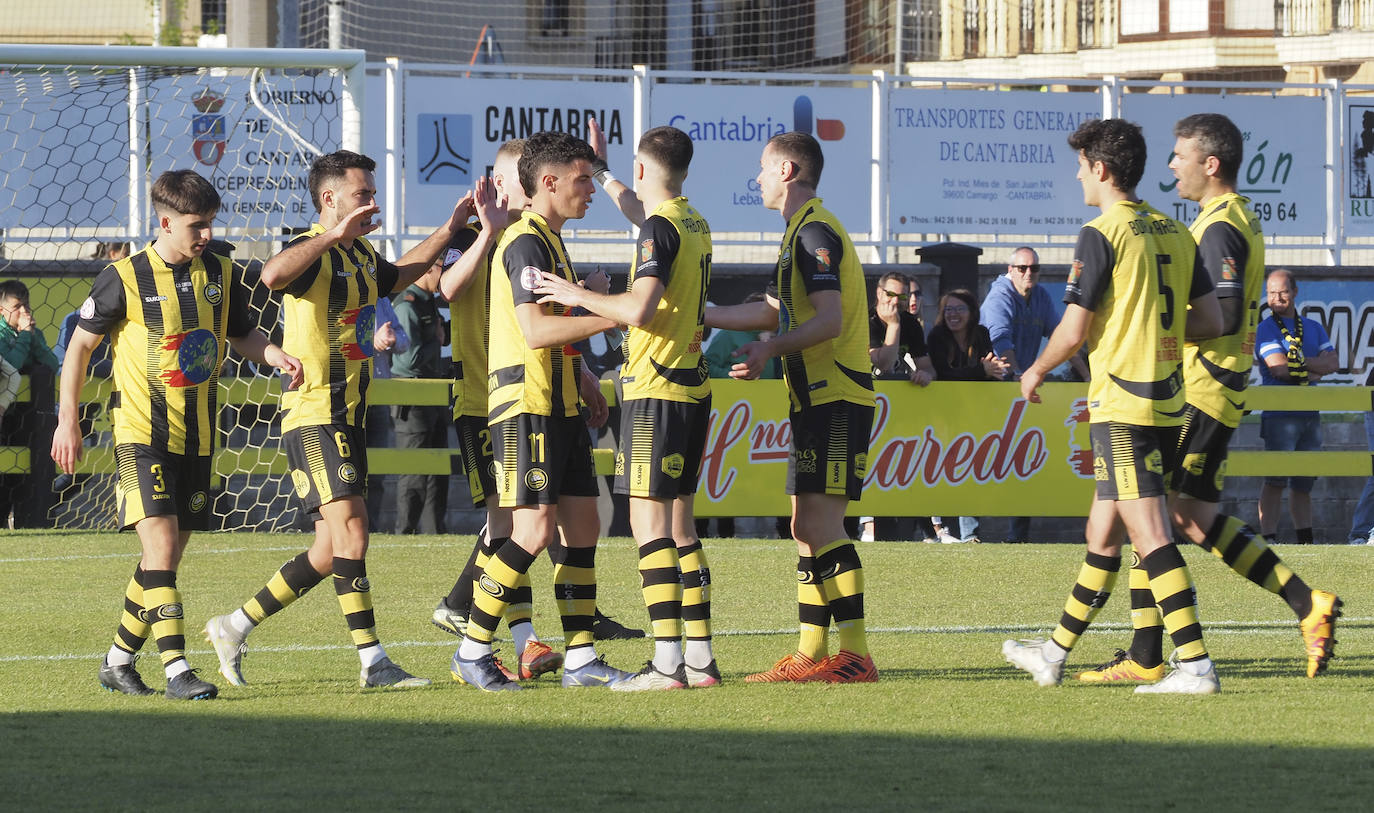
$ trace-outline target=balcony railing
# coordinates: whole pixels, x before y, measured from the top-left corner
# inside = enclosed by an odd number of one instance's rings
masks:
[[[1343,31],[1374,31],[1374,0],[1275,0],[1275,32],[1277,36],[1316,36]]]

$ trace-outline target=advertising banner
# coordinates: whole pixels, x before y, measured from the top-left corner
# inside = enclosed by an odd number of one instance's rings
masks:
[[[850,505],[850,515],[907,516],[916,514],[1019,515],[1084,515],[1093,497],[1093,467],[1088,432],[1085,384],[1047,384],[1041,388],[1042,404],[1030,404],[1020,398],[1017,383],[937,382],[923,389],[903,382],[877,382],[878,400],[867,460],[867,473],[862,501]],[[791,439],[786,394],[782,381],[741,381],[713,379],[713,411],[695,505],[698,516],[761,516],[790,514],[790,502],[784,491]]]
[[[694,141],[692,172],[686,183],[687,195],[716,231],[783,232],[784,224],[779,213],[764,208],[757,181],[762,150],[772,136],[797,129],[814,135],[821,145],[825,161],[818,194],[851,233],[864,234],[871,232],[872,93],[866,88],[781,87],[663,84],[653,87],[650,126],[670,125],[685,131]]]
[[[1367,97],[1347,97],[1344,112],[1347,138],[1343,148],[1343,165],[1346,181],[1344,190],[1345,204],[1343,208],[1345,236],[1374,236],[1374,175],[1370,164],[1374,161],[1374,103],[1366,102]]]
[[[888,110],[889,230],[896,233],[933,232],[1040,234],[1073,234],[1096,213],[1084,206],[1080,186],[1075,180],[1078,159],[1065,140],[1083,121],[1101,117],[1102,101],[1098,93],[1056,93],[921,89],[893,89]]]
[[[629,183],[634,148],[632,88],[628,82],[561,81],[557,80],[459,79],[410,73],[405,77],[405,187],[407,228],[433,228],[441,224],[478,175],[489,173],[499,147],[509,139],[524,138],[544,130],[564,132],[587,139],[587,119],[595,117],[608,139],[608,161],[614,173]],[[625,231],[631,227],[598,185],[586,218],[569,222],[565,228]]]
[[[1129,93],[1122,96],[1122,117],[1141,125],[1147,141],[1148,164],[1137,193],[1161,211],[1188,224],[1198,215],[1198,204],[1178,198],[1175,179],[1169,167],[1175,141],[1172,129],[1178,120],[1193,113],[1212,112],[1228,116],[1244,135],[1244,154],[1238,177],[1238,191],[1249,198],[1267,236],[1323,236],[1326,230],[1325,101],[1318,97],[1188,94],[1177,95]]]
[[[309,226],[317,217],[309,192],[308,173],[316,154],[295,140],[251,102],[248,77],[200,74],[162,77],[149,84],[149,120],[158,123],[149,136],[151,178],[167,170],[191,168],[210,179],[222,197],[220,226],[273,230]],[[340,80],[326,72],[314,74],[264,75],[257,86],[258,99],[304,141],[325,153],[340,149]]]

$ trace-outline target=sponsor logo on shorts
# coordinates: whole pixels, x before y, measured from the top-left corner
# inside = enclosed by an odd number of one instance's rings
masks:
[[[543,469],[537,468],[532,468],[525,475],[524,480],[525,486],[534,491],[543,491],[548,485],[548,475]]]
[[[539,268],[532,266],[525,266],[520,273],[520,280],[522,288],[528,291],[533,291],[540,287],[542,281],[541,272]]]
[[[358,476],[356,467],[352,463],[346,462],[341,464],[338,470],[338,475],[341,480],[346,483],[352,483],[356,482]]]
[[[817,451],[814,449],[798,449],[793,452],[794,463],[797,473],[814,474],[817,470]]]
[[[683,473],[685,465],[684,459],[681,454],[675,453],[664,458],[661,463],[661,468],[663,472],[671,478],[675,479],[680,478]]]
[[[615,456],[614,461],[614,474],[617,476],[623,476],[626,470],[625,457],[623,452],[618,451]]]
[[[303,470],[295,469],[291,471],[292,484],[298,496],[303,499],[309,493],[310,487],[310,482],[309,477]]]
[[[862,479],[866,476],[867,468],[867,452],[859,452],[854,457],[854,471],[857,478]]]
[[[478,580],[478,584],[484,592],[498,599],[503,599],[505,592],[505,588],[488,575],[484,573]]]
[[[206,284],[203,290],[203,295],[207,302],[212,305],[217,305],[221,303],[223,291],[221,287],[216,283],[211,282]]]
[[[1152,473],[1162,475],[1163,471],[1162,456],[1159,450],[1153,450],[1146,456],[1145,465],[1146,470]]]
[[[203,491],[197,491],[191,497],[189,503],[190,510],[194,513],[198,513],[206,507],[207,501],[207,494]]]
[[[182,618],[183,612],[181,603],[171,603],[162,605],[157,608],[157,616],[162,619],[175,619]]]

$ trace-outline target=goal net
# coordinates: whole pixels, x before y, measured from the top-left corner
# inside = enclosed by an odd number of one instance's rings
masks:
[[[284,237],[309,226],[315,215],[306,183],[310,163],[320,153],[358,144],[357,93],[363,71],[361,52],[246,51],[196,49],[0,46],[0,277],[26,282],[36,324],[60,358],[95,275],[112,259],[150,244],[156,224],[148,197],[152,181],[165,170],[193,168],[213,183],[224,201],[215,223],[216,236],[235,245],[233,257],[253,291],[251,302],[259,327],[280,341],[279,302],[257,283],[262,261],[280,249]],[[232,354],[222,372],[214,510],[219,528],[269,530],[294,524],[297,504],[283,480],[285,457],[279,452],[278,383],[270,373]],[[109,528],[115,524],[113,458],[107,406],[110,392],[108,350],[101,348],[88,368],[82,410],[85,449],[82,467],[74,477],[57,477],[49,519],[58,527]]]

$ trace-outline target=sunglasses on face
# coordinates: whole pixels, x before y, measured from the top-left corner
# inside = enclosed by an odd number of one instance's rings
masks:
[[[1011,268],[1021,272],[1039,273],[1041,269],[1040,264],[1036,263],[1034,264],[1010,264]]]
[[[896,292],[886,289],[882,289],[882,292],[889,298],[894,299],[899,298],[905,295],[904,293],[900,292]]]

